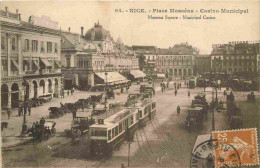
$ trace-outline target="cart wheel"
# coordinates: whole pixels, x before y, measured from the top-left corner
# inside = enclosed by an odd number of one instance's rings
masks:
[[[82,131],[81,130],[77,130],[76,132],[76,136],[79,137],[81,137],[82,133]]]

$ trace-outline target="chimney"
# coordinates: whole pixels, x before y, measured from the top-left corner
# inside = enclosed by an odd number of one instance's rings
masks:
[[[81,27],[81,35],[83,36],[84,31],[84,27]]]
[[[70,26],[68,29],[69,33],[70,31]]]

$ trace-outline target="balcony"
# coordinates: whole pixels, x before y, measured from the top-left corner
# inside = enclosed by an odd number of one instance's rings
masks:
[[[42,69],[41,74],[49,74],[49,71],[51,70],[47,69]]]
[[[37,75],[39,74],[39,70],[27,70],[29,71],[24,71],[24,74],[22,75],[26,76]]]

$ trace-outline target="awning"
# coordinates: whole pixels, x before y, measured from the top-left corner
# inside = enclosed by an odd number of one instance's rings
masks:
[[[104,80],[104,82],[110,83],[115,82],[123,81],[127,81],[127,80],[124,76],[119,73],[115,71],[113,72],[96,72],[95,74],[99,77]],[[104,74],[107,73],[107,75]]]
[[[142,78],[146,76],[147,75],[143,72],[139,70],[132,70],[131,69],[130,74],[134,76],[134,78]]]
[[[60,61],[56,60],[55,61],[55,62],[60,69],[61,67]]]
[[[33,62],[38,68],[39,69],[40,68],[39,63],[35,60],[33,60]]]
[[[51,65],[47,59],[45,59],[41,58],[41,60],[45,65],[46,66],[51,66]]]
[[[165,74],[157,74],[157,77],[160,78],[165,78]]]
[[[19,69],[19,65],[18,64],[15,60],[11,60],[17,69]]]

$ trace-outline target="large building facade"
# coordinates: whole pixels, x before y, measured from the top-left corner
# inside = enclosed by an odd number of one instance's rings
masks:
[[[65,88],[69,88],[73,86],[73,85],[78,86],[83,89],[88,89],[93,86],[100,83],[100,79],[96,79],[103,75],[103,73],[108,72],[106,73],[113,72],[113,75],[117,74],[119,80],[123,80],[122,75],[126,77],[130,74],[132,70],[138,70],[138,60],[135,55],[131,48],[123,44],[122,40],[120,38],[115,42],[108,31],[103,28],[98,22],[94,27],[90,29],[84,34],[84,29],[85,28],[81,27],[81,34],[77,34],[69,32],[62,32],[62,41],[61,45],[62,51],[62,73],[64,74]]]
[[[16,13],[9,12],[7,7],[5,11],[0,11],[1,23],[1,97],[1,104],[2,108],[14,106],[17,100],[23,100],[32,98],[36,98],[43,95],[50,95],[56,97],[59,95],[61,86],[60,51],[60,31],[59,31],[53,27],[57,26],[57,22],[53,22],[47,17],[40,18],[33,16],[30,17],[29,22],[25,22],[20,19],[20,15],[17,9]],[[53,25],[50,29],[47,25]],[[38,26],[41,24],[47,27]]]
[[[193,74],[195,66],[195,59],[197,54],[198,56],[198,50],[190,45],[186,44],[188,43],[182,43],[184,44],[180,44],[174,45],[174,46],[167,49],[164,49],[158,48],[157,51],[156,67],[157,73],[162,73],[166,75],[166,77],[177,78],[183,78],[193,76]]]
[[[210,64],[211,66],[211,59],[210,55],[197,55],[195,59],[195,67],[194,74],[198,74],[201,75],[208,72],[212,72],[210,71],[212,70]]]
[[[211,68],[216,71],[219,72],[227,73],[231,73],[241,77],[250,77],[255,76],[259,74],[259,64],[260,58],[259,53],[260,43],[258,42],[255,43],[251,42],[247,42],[243,41],[245,42],[231,42],[227,44],[223,44],[213,45],[213,49],[211,55]]]

